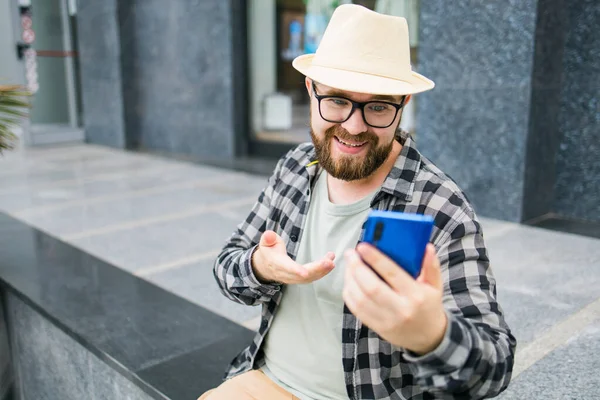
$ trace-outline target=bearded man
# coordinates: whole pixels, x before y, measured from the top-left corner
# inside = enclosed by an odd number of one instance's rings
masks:
[[[262,320],[253,343],[233,361],[221,386],[204,394],[201,399],[471,399],[491,397],[501,392],[510,381],[516,342],[507,325],[496,297],[496,287],[480,224],[465,195],[453,181],[417,150],[413,140],[398,129],[404,107],[414,94],[434,88],[433,82],[411,70],[407,22],[404,18],[382,15],[356,5],[342,5],[336,9],[316,53],[297,57],[292,65],[306,76],[306,89],[310,99],[311,143],[299,145],[282,158],[246,220],[240,224],[219,255],[213,272],[224,295],[237,302],[262,308]],[[377,249],[361,242],[364,221],[371,209],[425,214],[434,217],[434,230],[424,256],[421,274],[416,280]]]

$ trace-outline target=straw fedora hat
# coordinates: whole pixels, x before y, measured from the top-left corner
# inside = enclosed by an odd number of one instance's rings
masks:
[[[431,90],[434,86],[434,82],[412,70],[410,62],[410,49],[407,23],[405,18],[381,14],[359,5],[347,4],[337,7],[333,14],[315,54],[302,55],[294,59],[293,67],[309,78],[333,88],[361,93],[388,95],[406,95]]]

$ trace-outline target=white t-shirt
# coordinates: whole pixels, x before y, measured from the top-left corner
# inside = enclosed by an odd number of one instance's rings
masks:
[[[262,371],[278,384],[301,399],[348,399],[342,363],[342,322],[344,305],[342,295],[344,272],[343,254],[346,249],[355,247],[360,235],[361,228],[370,210],[370,204],[376,191],[355,203],[344,205],[333,204],[329,200],[327,185],[327,174],[323,171],[316,180],[304,231],[300,243],[296,261],[301,264],[321,259],[329,251],[335,252],[335,268],[326,276],[309,284],[287,285],[283,288],[283,296],[272,325],[264,343],[265,365]]]

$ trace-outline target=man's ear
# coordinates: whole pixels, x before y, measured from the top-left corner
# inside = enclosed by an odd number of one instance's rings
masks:
[[[407,95],[403,105],[405,106],[409,103],[412,98],[412,95]]]
[[[310,78],[306,77],[305,78],[305,83],[308,95],[309,95],[310,98],[312,94],[312,80]]]

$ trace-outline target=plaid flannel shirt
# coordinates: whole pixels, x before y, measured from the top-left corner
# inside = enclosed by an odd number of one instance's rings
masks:
[[[435,222],[431,239],[441,263],[444,286],[443,300],[448,318],[447,330],[441,344],[431,353],[421,356],[391,345],[362,323],[344,306],[343,317],[341,362],[344,370],[347,393],[350,399],[475,399],[495,396],[508,385],[512,371],[516,341],[504,320],[503,313],[496,299],[496,289],[480,224],[465,195],[452,180],[418,152],[412,138],[398,137],[404,148],[371,204],[372,209],[399,211],[431,215]],[[261,345],[274,319],[282,297],[281,285],[260,283],[252,271],[251,256],[265,230],[275,230],[282,238],[292,259],[296,257],[309,207],[312,187],[319,168],[313,145],[307,143],[298,146],[281,159],[249,215],[227,242],[215,263],[214,274],[221,291],[231,300],[248,305],[262,305],[261,323],[253,342],[234,359],[225,375],[226,379],[260,366],[264,363]]]

